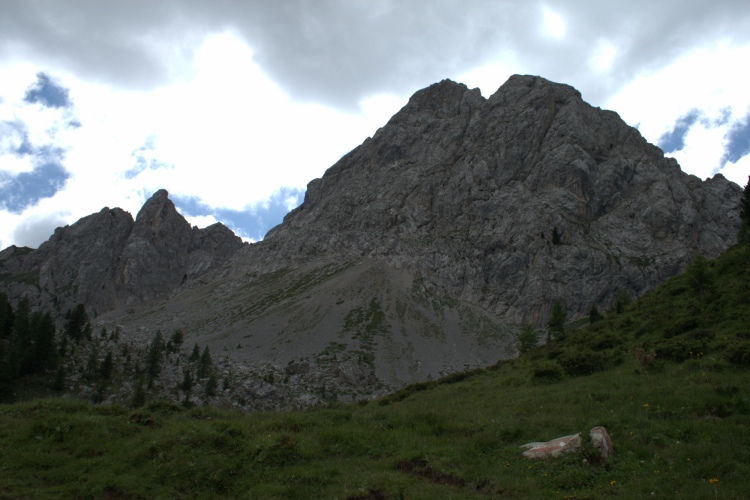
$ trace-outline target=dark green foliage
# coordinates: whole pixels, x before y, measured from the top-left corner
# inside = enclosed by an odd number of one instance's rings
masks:
[[[5,293],[0,293],[0,339],[6,339],[11,336],[13,328],[13,311],[11,306]]]
[[[556,358],[566,374],[570,376],[574,376],[589,375],[607,369],[610,365],[610,356],[603,352],[597,352],[590,350],[585,350],[568,352]]]
[[[147,386],[150,390],[154,381],[161,371],[164,358],[165,344],[160,330],[158,329],[149,345],[146,357],[146,368]]]
[[[750,342],[745,340],[732,343],[726,348],[726,356],[727,360],[734,364],[743,366],[750,367]]]
[[[546,362],[548,363],[539,363],[533,368],[532,375],[533,379],[539,381],[545,381],[549,382],[562,380],[563,376],[563,372],[561,368],[558,364]]]
[[[624,313],[626,309],[632,302],[632,297],[628,293],[624,292],[620,292],[616,297],[613,306],[614,311],[618,314]]]
[[[212,366],[212,362],[210,352],[208,346],[205,347],[200,357],[197,370],[197,378],[202,379],[211,376]]]
[[[215,396],[218,384],[216,377],[212,374],[208,379],[205,386],[205,392],[206,396],[211,397]]]
[[[180,383],[180,387],[184,392],[190,393],[193,385],[193,380],[189,369],[184,367],[183,372],[183,380],[181,384]]]
[[[599,311],[596,305],[597,304],[593,304],[590,309],[589,314],[589,320],[590,324],[593,324],[603,319],[602,315]]]
[[[548,326],[549,339],[557,341],[565,339],[566,329],[565,324],[567,320],[567,314],[561,300],[555,300],[552,306],[551,314]]]
[[[35,312],[32,316],[31,321],[31,329],[34,346],[33,350],[34,354],[34,360],[32,364],[33,373],[40,373],[44,371],[55,369],[58,362],[58,355],[55,343],[55,327],[54,322],[50,313]]]
[[[138,377],[135,384],[133,393],[131,401],[131,407],[136,409],[141,407],[145,404],[146,400],[146,396],[144,388],[144,382],[142,377]]]
[[[85,335],[87,324],[90,332],[90,326],[88,316],[85,310],[85,306],[83,304],[79,304],[72,310],[67,313],[66,334],[71,338],[75,340],[83,339],[87,335]]]
[[[532,349],[537,345],[539,338],[539,332],[535,330],[531,324],[525,323],[517,337],[517,347],[520,353],[525,353]]]
[[[710,271],[708,262],[702,254],[697,254],[688,267],[686,273],[690,286],[696,294],[707,292],[710,288],[713,280],[713,277]]]
[[[106,355],[99,368],[99,374],[102,379],[107,380],[111,378],[113,372],[114,366],[113,357],[111,351],[108,351]]]
[[[172,352],[179,352],[180,349],[184,341],[184,335],[181,329],[176,329],[173,333],[169,340],[168,344],[170,345],[170,349],[168,349]]]
[[[56,370],[55,378],[51,386],[51,389],[56,392],[63,392],[65,389],[66,372],[63,366],[61,366]]]
[[[97,378],[98,372],[98,351],[97,346],[93,346],[88,356],[84,374],[89,380],[93,380]]]
[[[189,358],[189,361],[194,362],[199,360],[201,354],[200,349],[197,343],[196,342]]]
[[[750,244],[750,176],[745,187],[743,193],[740,203],[740,214],[741,224],[738,236],[738,240],[740,244],[746,245]]]

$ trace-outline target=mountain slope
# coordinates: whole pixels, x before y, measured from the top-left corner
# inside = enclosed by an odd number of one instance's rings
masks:
[[[188,409],[155,400],[136,410],[115,406],[96,406],[68,399],[40,400],[0,407],[0,490],[6,497],[159,497],[348,498],[704,498],[745,499],[750,488],[750,341],[746,326],[750,321],[750,252],[746,246],[733,248],[714,262],[692,265],[686,274],[674,277],[620,312],[611,311],[600,321],[570,333],[567,339],[490,368],[414,385],[377,401],[348,405],[318,406],[307,410],[245,414],[204,407]],[[529,461],[521,456],[520,444],[586,431],[597,424],[607,427],[616,451],[606,464],[574,455],[548,461]],[[615,359],[589,375],[563,373],[559,359],[588,351]],[[638,348],[662,352],[654,359],[638,358]],[[677,314],[687,321],[675,330]]]
[[[606,309],[620,292],[637,297],[681,270],[697,253],[713,258],[734,243],[739,225],[740,188],[719,175],[705,181],[681,172],[679,166],[613,113],[589,106],[574,88],[531,76],[513,76],[487,100],[477,90],[446,80],[420,91],[386,125],[309,184],[303,205],[292,211],[262,242],[244,246],[222,226],[191,230],[162,191],[155,194],[133,223],[120,212],[105,210],[58,232],[37,251],[5,250],[0,258],[0,272],[13,297],[29,292],[39,306],[61,293],[64,305],[84,301],[100,326],[118,327],[131,338],[146,342],[157,331],[183,330],[187,338],[241,366],[272,363],[278,373],[294,362],[315,366],[322,360],[338,384],[361,396],[396,386],[514,356],[513,331],[521,322],[545,325],[553,302],[562,299],[569,317],[583,317],[593,304]]]

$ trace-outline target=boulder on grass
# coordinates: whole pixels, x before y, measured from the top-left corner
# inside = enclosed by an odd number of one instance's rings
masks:
[[[577,451],[581,448],[582,443],[580,433],[562,437],[545,442],[533,442],[520,446],[527,449],[523,452],[523,456],[530,459],[543,459],[556,457]],[[609,456],[614,453],[614,449],[611,438],[604,427],[597,426],[591,429],[589,435],[592,443],[599,451],[603,460],[607,460]]]

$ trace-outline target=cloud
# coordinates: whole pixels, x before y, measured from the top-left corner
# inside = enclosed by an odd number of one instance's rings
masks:
[[[45,106],[53,108],[64,108],[72,106],[69,96],[69,90],[63,87],[46,74],[40,71],[37,75],[37,82],[27,89],[24,98],[25,103],[39,103]]]
[[[56,228],[66,225],[65,220],[55,213],[49,215],[28,217],[18,224],[13,234],[13,238],[16,245],[36,248],[43,242],[49,239]]]
[[[681,150],[685,147],[685,138],[693,124],[703,115],[698,109],[694,109],[677,120],[671,132],[664,133],[656,143],[665,153],[670,153]]]
[[[526,1],[498,2],[491,0],[460,2],[448,0],[397,1],[293,0],[281,2],[226,0],[219,2],[188,0],[178,2],[42,1],[15,2],[5,6],[0,26],[0,55],[7,57],[37,58],[51,65],[64,65],[79,74],[130,88],[153,88],[180,77],[201,39],[208,33],[231,29],[253,48],[255,62],[295,100],[323,103],[352,111],[360,100],[372,94],[408,94],[433,82],[488,64],[508,62],[497,59],[511,53],[523,65],[517,69],[575,85],[597,103],[610,92],[650,69],[654,69],[713,38],[741,44],[750,39],[746,25],[750,4],[744,0],[686,3],[679,0],[661,1],[639,0],[618,4],[577,0],[555,3],[555,11]],[[600,62],[591,67],[591,57]]]

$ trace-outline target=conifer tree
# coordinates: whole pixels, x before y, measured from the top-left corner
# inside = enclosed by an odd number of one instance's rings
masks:
[[[596,305],[597,304],[592,304],[592,305],[589,312],[589,321],[591,324],[595,323],[599,321],[604,318],[603,317],[602,315],[599,311]]]
[[[534,348],[537,344],[539,335],[532,325],[528,323],[524,323],[520,332],[517,337],[517,347],[520,353],[524,353]]]
[[[143,385],[143,377],[138,377],[135,384],[133,395],[131,402],[132,407],[136,409],[142,407],[145,403],[146,397]]]
[[[108,380],[111,378],[114,366],[112,353],[109,350],[106,355],[99,368],[99,374],[103,380]]]
[[[196,342],[189,358],[189,361],[194,362],[194,361],[198,361],[200,358],[201,352],[200,354],[200,349],[197,343]]]
[[[210,376],[212,362],[211,357],[208,346],[206,346],[203,351],[200,358],[199,363],[197,375],[201,379]]]
[[[567,319],[567,315],[561,301],[558,299],[553,304],[550,318],[548,326],[548,339],[561,340],[565,338],[565,324]]]
[[[749,176],[747,185],[745,186],[740,203],[740,214],[741,224],[738,236],[738,242],[746,245],[750,244],[750,176]]]
[[[84,333],[87,325],[90,327],[89,320],[83,304],[78,304],[73,310],[69,310],[67,314],[66,333],[69,337],[75,340],[80,340],[84,337]]]
[[[148,348],[146,363],[147,387],[151,389],[154,379],[158,376],[161,371],[161,367],[163,360],[163,354],[165,347],[161,332],[158,329]]]

